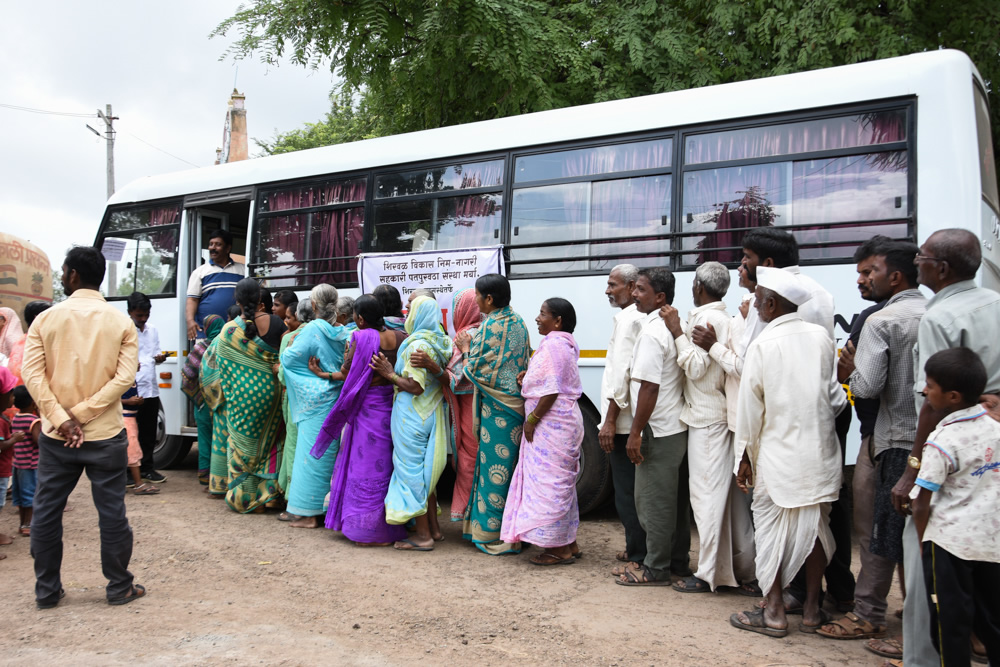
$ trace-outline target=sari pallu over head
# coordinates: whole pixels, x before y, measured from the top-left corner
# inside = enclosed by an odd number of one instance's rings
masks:
[[[195,343],[185,362],[181,372],[181,391],[190,398],[198,407],[204,403],[200,378],[200,370],[205,352],[221,331],[225,323],[222,317],[211,313],[204,321],[204,329],[206,333],[206,338],[198,339]]]
[[[452,357],[453,343],[444,331],[440,323],[440,310],[435,300],[428,297],[419,297],[412,302],[405,324],[405,330],[408,336],[400,345],[394,370],[398,374],[417,379],[424,388],[424,392],[414,398],[414,406],[422,420],[426,420],[436,408],[442,397],[442,384],[425,370],[408,365],[413,351],[420,349],[429,355],[436,364],[443,366]]]

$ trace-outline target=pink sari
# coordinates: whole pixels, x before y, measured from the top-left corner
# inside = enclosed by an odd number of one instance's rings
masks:
[[[579,524],[579,513],[576,489],[581,447],[584,431],[582,416],[577,400],[583,393],[578,369],[579,349],[571,334],[554,331],[544,337],[529,364],[522,386],[526,414],[530,414],[542,397],[558,394],[554,404],[536,425],[532,441],[528,442],[522,435],[519,461],[513,474],[501,525],[501,540],[511,543],[523,541],[545,548],[563,547],[574,542]]]

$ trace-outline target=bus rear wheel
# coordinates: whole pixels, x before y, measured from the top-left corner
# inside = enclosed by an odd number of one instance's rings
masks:
[[[176,435],[167,435],[166,431],[164,410],[161,402],[158,413],[156,437],[156,444],[154,448],[154,468],[159,469],[167,469],[180,464],[186,457],[192,445],[192,438]]]
[[[582,413],[584,425],[584,438],[581,446],[580,467],[576,485],[580,515],[586,514],[603,506],[610,498],[613,488],[609,455],[601,449],[598,438],[598,432],[600,424],[600,414],[588,403],[581,401],[579,405]]]

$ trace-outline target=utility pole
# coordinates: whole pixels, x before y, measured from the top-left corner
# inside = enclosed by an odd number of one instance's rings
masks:
[[[107,197],[110,199],[115,190],[114,179],[114,150],[115,132],[113,128],[113,121],[119,119],[112,115],[112,108],[111,104],[106,104],[106,113],[98,109],[97,114],[104,122],[106,126],[107,169]]]

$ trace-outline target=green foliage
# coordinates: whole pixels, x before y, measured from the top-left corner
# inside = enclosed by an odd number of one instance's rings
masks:
[[[279,154],[316,147],[356,141],[385,135],[379,125],[379,118],[369,111],[362,95],[344,86],[330,93],[331,111],[327,113],[324,119],[316,123],[307,123],[303,128],[284,133],[277,133],[271,141],[256,139],[253,140],[265,154]]]
[[[286,150],[494,118],[541,110],[841,65],[942,48],[956,48],[968,53],[989,85],[994,143],[1000,143],[1000,103],[995,92],[1000,80],[1000,1],[988,0],[949,3],[935,0],[473,0],[252,0],[214,30],[213,36],[238,33],[227,54],[240,59],[254,54],[272,65],[281,56],[308,67],[328,66],[346,80],[345,90],[365,92],[346,105],[343,90],[327,120],[259,144],[266,150]]]

